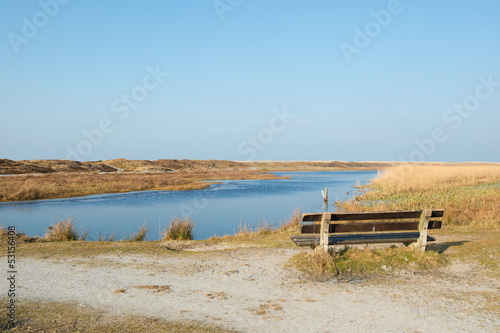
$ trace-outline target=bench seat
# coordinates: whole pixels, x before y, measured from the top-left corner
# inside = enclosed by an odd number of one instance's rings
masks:
[[[378,235],[376,234],[355,234],[331,236],[328,237],[329,240],[328,245],[344,245],[361,244],[384,243],[412,243],[417,241],[420,236],[420,232],[410,232],[406,233],[387,233]],[[310,235],[303,235],[291,236],[291,239],[299,246],[316,246],[320,244],[320,236],[312,234]],[[435,241],[434,237],[427,236],[427,241]]]

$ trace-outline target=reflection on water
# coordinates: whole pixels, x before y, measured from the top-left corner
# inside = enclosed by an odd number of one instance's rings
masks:
[[[320,171],[316,172],[280,172],[275,174],[291,177],[290,179],[270,180],[235,180],[223,181],[204,190],[190,191],[155,191],[97,195],[77,198],[8,203],[0,204],[0,224],[15,225],[17,229],[31,236],[44,234],[51,223],[63,219],[71,215],[84,230],[91,228],[90,239],[96,240],[99,234],[109,236],[112,232],[119,240],[136,231],[145,222],[151,227],[148,239],[159,239],[159,230],[167,226],[171,218],[177,216],[190,216],[195,222],[194,234],[196,239],[206,239],[213,235],[233,234],[237,229],[240,222],[252,226],[264,221],[278,224],[291,215],[296,208],[300,208],[303,212],[318,212],[324,209],[321,191],[328,186],[330,202],[345,200],[348,191],[350,199],[355,190],[353,186],[366,183],[377,175],[376,171]]]

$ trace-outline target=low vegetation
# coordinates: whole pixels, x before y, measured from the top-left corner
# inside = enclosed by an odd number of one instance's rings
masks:
[[[412,250],[408,248],[398,248],[394,247],[389,249],[373,250],[366,248],[362,250],[350,248],[339,252],[328,253],[320,248],[316,252],[301,253],[291,258],[290,263],[292,266],[317,278],[324,279],[339,275],[343,276],[350,275],[363,275],[376,273],[380,274],[384,274],[396,269],[413,269],[417,270],[435,268],[444,265],[446,261],[443,255],[435,251],[428,251],[424,252]]]
[[[28,300],[22,300],[22,305],[18,309],[17,316],[18,324],[14,327],[10,327],[8,323],[7,307],[0,308],[0,330],[4,332],[115,332],[119,333],[124,332],[176,332],[180,333],[195,332],[203,333],[208,332],[232,332],[213,325],[206,324],[194,321],[172,322],[161,319],[138,316],[126,315],[120,315],[69,302],[63,302],[59,303]],[[5,305],[9,299],[3,298],[1,303]]]
[[[156,241],[152,241],[140,242],[134,241],[137,234],[143,234],[143,231],[125,238],[124,240],[115,240],[112,234],[108,239],[102,236],[96,241],[78,241],[50,242],[43,238],[32,238],[35,239],[28,244],[20,239],[17,250],[20,257],[48,258],[52,258],[55,252],[58,258],[86,258],[106,254],[130,254],[159,255],[163,256],[167,254],[172,255],[181,254],[185,255],[185,253],[172,251],[163,246],[159,246],[164,239],[160,242]],[[289,237],[298,231],[298,227],[302,213],[297,209],[290,218],[286,218],[276,226],[269,227],[265,231],[255,227],[250,233],[250,227],[246,227],[247,233],[236,233],[233,235],[215,236],[205,240],[199,240],[191,241],[193,247],[201,247],[217,245],[244,246],[248,245],[260,247],[295,247]],[[0,228],[0,238],[5,233],[5,240],[0,239],[0,241],[7,241],[7,230]],[[180,224],[186,223],[191,220],[179,218]],[[25,235],[18,231],[18,238],[20,234]],[[177,219],[173,219],[174,224]],[[144,230],[145,226],[140,229]]]
[[[111,242],[115,241],[116,237],[115,237],[114,233],[110,233],[112,234],[110,236],[106,238],[106,236],[101,234],[102,233],[99,233],[97,241],[98,240],[100,242],[104,242],[106,241]]]
[[[365,190],[365,194],[352,200],[335,203],[339,211],[350,212],[359,211],[414,210],[429,208],[443,208],[445,212],[443,229],[432,233],[458,235],[463,241],[446,242],[439,245],[430,243],[425,254],[410,249],[362,250],[350,249],[342,252],[330,254],[323,252],[300,254],[293,257],[290,262],[293,267],[317,277],[350,274],[381,273],[391,269],[404,268],[425,269],[443,265],[447,258],[466,260],[473,260],[497,272],[500,261],[500,244],[498,240],[500,233],[500,165],[494,165],[400,165],[382,172]]]
[[[263,221],[253,227],[246,224],[239,223],[238,230],[234,235],[228,235],[222,236],[222,238],[235,237],[243,237],[261,235],[281,235],[286,233],[290,234],[294,232],[298,232],[302,213],[298,207],[293,213],[291,217],[284,220],[277,225]],[[214,235],[213,239],[220,238],[220,237]]]
[[[454,225],[480,225],[498,228],[500,219],[500,165],[463,166],[400,166],[387,170],[377,177],[367,189],[367,193],[353,200],[337,203],[338,209],[342,211],[405,210],[432,208],[443,208],[445,212],[444,220],[447,226]]]
[[[31,243],[36,242],[41,240],[37,237],[30,237],[28,236],[24,233],[16,230],[16,242],[19,243]],[[6,225],[2,225],[1,227],[0,225],[0,243],[8,242],[9,240],[9,230],[4,226]]]
[[[139,229],[136,233],[132,234],[128,240],[134,242],[138,242],[147,240],[147,235],[150,229],[150,227],[146,225],[146,221]]]
[[[64,160],[48,160],[14,161],[0,158],[0,195],[0,202],[35,200],[73,197],[109,193],[154,190],[196,190],[209,187],[211,183],[203,182],[208,180],[245,179],[274,179],[281,178],[267,173],[273,171],[312,170],[355,170],[378,169],[387,167],[392,164],[381,162],[242,162],[211,160],[159,160],[155,161],[118,159],[93,162],[83,162]]]
[[[185,171],[157,173],[127,173],[93,174],[88,173],[76,174],[53,173],[34,175],[4,176],[0,177],[0,202],[33,200],[71,197],[93,195],[107,193],[115,193],[135,191],[158,190],[195,190],[207,188],[211,184],[206,180],[247,179],[276,179],[280,177],[264,173],[264,170],[221,170],[217,171],[203,171],[189,172]]]
[[[193,240],[193,233],[194,223],[189,217],[183,218],[175,217],[177,218],[173,218],[170,222],[169,227],[163,230],[163,234],[162,241],[171,240]]]
[[[61,221],[57,221],[50,226],[49,226],[46,234],[43,240],[50,241],[76,241],[80,240],[85,241],[90,231],[90,229],[84,232],[80,231],[79,233],[76,229],[76,221],[70,216],[65,220]]]

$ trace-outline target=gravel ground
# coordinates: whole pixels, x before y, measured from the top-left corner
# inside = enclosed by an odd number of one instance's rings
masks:
[[[321,282],[310,281],[306,276],[284,266],[288,259],[301,250],[245,248],[233,250],[203,252],[190,255],[171,255],[160,258],[136,255],[116,255],[85,259],[52,260],[48,259],[20,259],[18,266],[19,298],[53,301],[72,301],[119,314],[123,313],[174,320],[194,319],[243,332],[333,332],[344,331],[367,332],[498,332],[500,328],[499,304],[488,304],[488,296],[499,294],[500,281],[473,264],[455,263],[435,271],[425,273],[403,272],[392,273],[385,277]],[[5,285],[1,290],[7,290],[6,280],[2,279]]]

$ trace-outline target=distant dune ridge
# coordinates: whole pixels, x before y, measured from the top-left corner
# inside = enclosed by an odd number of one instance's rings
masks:
[[[0,159],[0,174],[5,175],[32,174],[36,173],[41,174],[61,172],[68,173],[85,173],[144,172],[194,171],[211,170],[243,170],[254,169],[277,170],[313,170],[322,169],[345,170],[374,169],[386,168],[386,167],[397,164],[397,162],[353,162],[331,161],[295,161],[291,162],[269,161],[241,162],[222,160],[190,160],[162,159],[153,161],[147,160],[128,160],[123,158],[103,161],[83,162],[67,160],[27,160],[15,161],[7,159]]]
[[[192,160],[162,159],[153,161],[147,160],[129,160],[121,158],[102,161],[83,162],[68,160],[25,160],[17,161],[6,159],[0,159],[0,175],[39,174],[44,174],[60,172],[65,173],[90,173],[147,172],[151,173],[177,171],[204,171],[227,170],[248,170],[257,169],[273,171],[329,170],[370,170],[383,169],[402,164],[448,165],[467,164],[495,164],[493,163],[453,163],[419,162],[415,163],[394,161],[386,162],[367,161],[359,162],[331,161],[239,161],[217,160]]]

